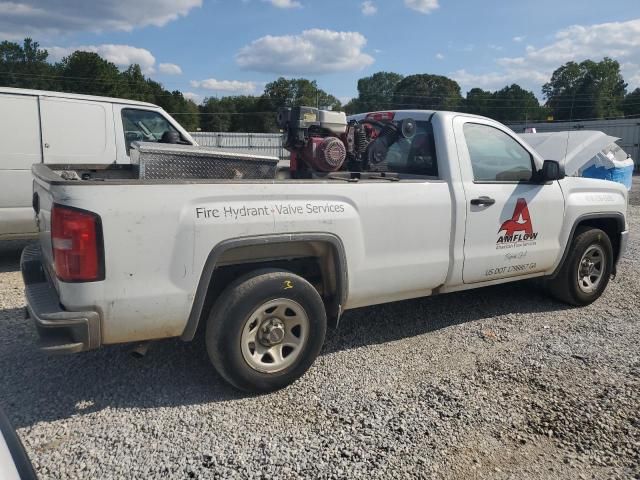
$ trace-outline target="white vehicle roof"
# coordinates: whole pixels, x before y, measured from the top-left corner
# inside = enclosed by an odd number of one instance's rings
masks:
[[[24,95],[53,97],[80,100],[104,102],[129,105],[142,106],[149,108],[154,108],[159,109],[160,107],[151,103],[125,99],[78,94],[62,92],[48,91],[28,89],[23,89],[7,87],[0,87],[0,94]]]
[[[348,116],[348,120],[355,120],[359,121],[365,118],[369,115],[377,113],[393,112],[395,120],[400,120],[408,118],[411,118],[417,121],[429,120],[434,114],[444,117],[446,119],[462,115],[466,117],[475,118],[496,123],[501,123],[488,117],[472,114],[446,110],[422,110],[418,109],[414,110],[392,110],[386,110],[362,113],[352,115]],[[505,125],[502,125],[508,129],[510,128]]]
[[[347,118],[351,120],[361,120],[372,114],[378,113],[393,112],[396,119],[412,118],[415,120],[426,120],[433,114],[437,111],[429,110],[389,110],[387,111],[378,111],[362,113],[351,115]]]

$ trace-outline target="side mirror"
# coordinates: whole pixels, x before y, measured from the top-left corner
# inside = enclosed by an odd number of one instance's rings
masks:
[[[545,183],[551,181],[560,180],[565,178],[565,173],[564,168],[558,161],[552,160],[545,160],[540,174],[540,178],[541,182]]]

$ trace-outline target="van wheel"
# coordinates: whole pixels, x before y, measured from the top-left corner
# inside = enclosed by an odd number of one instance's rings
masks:
[[[223,291],[211,310],[206,327],[206,343],[209,356],[218,373],[227,381],[240,390],[259,393],[273,391],[291,384],[306,372],[319,354],[325,339],[327,321],[323,301],[314,287],[302,277],[283,270],[258,270],[238,279]]]
[[[610,239],[606,233],[600,229],[587,227],[580,227],[576,231],[567,257],[564,262],[558,275],[548,282],[549,292],[556,298],[571,305],[584,306],[592,303],[600,297],[609,283],[613,267],[613,251]]]

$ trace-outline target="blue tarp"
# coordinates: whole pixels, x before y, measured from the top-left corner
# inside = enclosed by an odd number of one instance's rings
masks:
[[[633,165],[617,168],[610,168],[600,167],[593,165],[582,172],[582,177],[609,180],[624,184],[630,191],[632,185],[632,179],[634,167]]]

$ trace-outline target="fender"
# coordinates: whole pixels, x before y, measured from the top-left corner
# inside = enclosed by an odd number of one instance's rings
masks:
[[[344,246],[340,238],[335,235],[327,233],[299,233],[297,234],[282,234],[244,237],[226,240],[215,246],[209,254],[206,261],[197,287],[193,305],[185,329],[179,339],[185,341],[192,341],[195,335],[202,315],[206,297],[211,283],[212,278],[220,258],[228,250],[240,247],[301,242],[318,242],[330,244],[335,254],[335,260],[337,296],[337,321],[348,296],[348,287],[347,264]]]
[[[625,230],[625,218],[623,214],[619,212],[601,212],[597,213],[592,213],[581,215],[574,221],[560,261],[558,265],[551,275],[546,278],[555,278],[559,273],[569,253],[569,250],[577,228],[583,221],[592,220],[611,219],[616,220],[618,227],[618,235],[621,235]],[[613,259],[613,275],[616,275],[616,267],[622,253],[622,249],[620,249],[616,258]]]

